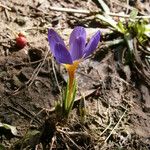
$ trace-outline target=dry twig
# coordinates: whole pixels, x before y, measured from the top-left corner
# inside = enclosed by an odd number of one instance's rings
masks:
[[[41,62],[35,70],[32,76],[26,84],[29,86],[27,87],[30,87],[34,81],[34,80],[37,76],[40,70],[43,65],[44,64],[49,52],[49,51],[48,49],[43,60],[43,62]]]
[[[125,115],[125,114],[127,111],[127,109],[126,109],[123,114],[120,118],[118,122],[117,123],[108,136],[105,140],[104,142],[105,144],[113,133],[116,128],[117,128],[119,124],[122,120]]]
[[[5,5],[0,3],[0,7],[2,7],[8,10],[11,10],[11,8]]]
[[[102,12],[98,11],[100,12],[92,12],[88,10],[73,9],[69,8],[54,7],[50,7],[50,10],[63,12],[74,13],[81,13],[82,14],[91,15],[96,14],[94,15],[99,14],[104,14],[116,17],[130,18],[130,15],[122,14],[115,13],[109,12],[106,13]],[[147,16],[137,16],[136,19],[150,19],[150,15],[145,15]]]

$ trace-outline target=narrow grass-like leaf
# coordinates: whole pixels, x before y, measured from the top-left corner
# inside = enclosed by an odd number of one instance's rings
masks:
[[[138,14],[138,10],[137,9],[133,9],[130,14],[130,18],[134,20],[135,20]]]
[[[103,44],[107,46],[107,47],[116,45],[124,43],[124,39],[116,39],[114,40],[108,41],[101,43]]]
[[[68,107],[68,115],[72,109],[74,102],[76,94],[77,89],[77,85],[75,80],[74,79],[73,88],[73,94],[72,92],[71,102],[69,106]]]
[[[67,110],[68,106],[68,102],[69,90],[69,81],[67,81],[67,86],[65,90],[65,93],[63,97],[62,107],[63,111]]]
[[[133,40],[130,34],[128,32],[125,36],[124,34],[125,41],[127,42],[127,45],[130,51],[133,51],[133,47],[134,49],[133,44]]]
[[[150,38],[150,24],[146,25],[145,24],[145,29],[144,34],[148,37]]]
[[[97,13],[96,18],[101,20],[107,23],[112,27],[113,27],[114,30],[118,30],[117,31],[122,33],[122,32],[118,26],[118,23],[109,16],[107,15],[108,16],[104,16],[102,15],[98,14]]]
[[[98,0],[99,3],[104,11],[104,12],[109,13],[110,11],[110,10],[106,3],[102,0]]]
[[[120,20],[117,25],[121,32],[121,33],[125,33],[126,30],[122,22]]]
[[[85,100],[83,96],[82,97],[80,101],[79,106],[80,119],[82,123],[85,121],[86,110],[85,105]]]

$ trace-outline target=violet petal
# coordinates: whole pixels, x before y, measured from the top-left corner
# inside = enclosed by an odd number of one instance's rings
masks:
[[[54,57],[55,57],[57,62],[60,63],[69,64],[73,64],[73,62],[71,56],[69,52],[66,48],[66,47],[59,43],[57,43],[55,44],[54,53]]]
[[[100,31],[97,31],[92,37],[89,42],[86,46],[85,51],[84,49],[83,54],[84,58],[88,57],[91,53],[92,55],[92,53],[96,48],[98,44],[98,43],[100,40]]]
[[[70,49],[70,53],[73,61],[81,59],[83,56],[83,50],[85,47],[85,42],[83,38],[84,37],[79,37],[75,39],[71,44]]]
[[[77,39],[75,38],[82,37],[86,43],[86,32],[84,27],[78,26],[76,27],[75,27],[70,36],[69,43],[70,47],[71,45],[72,44],[70,43],[75,42],[73,41]]]
[[[56,32],[52,29],[48,29],[48,39],[50,47],[50,49],[52,52],[54,56],[54,51],[55,45],[56,43],[60,43],[61,45],[65,46],[65,44],[61,37],[59,36],[57,32]]]

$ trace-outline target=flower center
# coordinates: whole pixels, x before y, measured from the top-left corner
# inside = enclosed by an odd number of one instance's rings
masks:
[[[65,67],[68,72],[75,72],[75,71],[77,68],[80,62],[81,61],[74,61],[73,64],[64,64]]]
[[[69,76],[69,89],[72,90],[72,88],[74,80],[75,76],[74,78],[75,74],[75,72],[78,67],[78,66],[80,62],[81,61],[74,61],[73,64],[64,64],[65,67],[68,72]]]

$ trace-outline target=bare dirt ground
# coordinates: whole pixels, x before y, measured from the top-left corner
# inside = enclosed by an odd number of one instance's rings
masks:
[[[17,136],[7,136],[1,132],[1,143],[8,149],[13,150],[34,149],[38,150],[55,149],[113,149],[146,150],[150,149],[150,92],[149,87],[137,73],[128,66],[124,66],[124,72],[118,69],[117,63],[114,58],[114,53],[115,47],[112,48],[102,47],[103,37],[94,55],[82,63],[77,71],[78,89],[78,96],[76,100],[75,105],[67,124],[56,124],[55,115],[52,110],[56,102],[60,97],[61,94],[59,89],[66,85],[67,74],[63,67],[60,67],[50,55],[47,37],[47,28],[55,28],[68,44],[68,37],[74,26],[81,25],[85,27],[89,36],[102,27],[100,23],[89,15],[78,13],[54,11],[51,7],[61,7],[77,9],[96,10],[101,9],[97,0],[55,0],[28,0],[24,1],[20,0],[6,0],[0,2],[0,77],[0,122],[8,124],[17,127]],[[125,1],[110,0],[112,1],[106,1],[112,12],[130,11],[129,7],[135,7],[145,14],[149,14],[149,1],[138,1],[134,3],[130,0],[130,5]],[[15,46],[15,33],[21,32],[25,34],[28,41],[27,46],[20,50]],[[86,115],[83,119],[80,115],[78,108],[83,94],[85,98],[84,100],[86,111]]]

